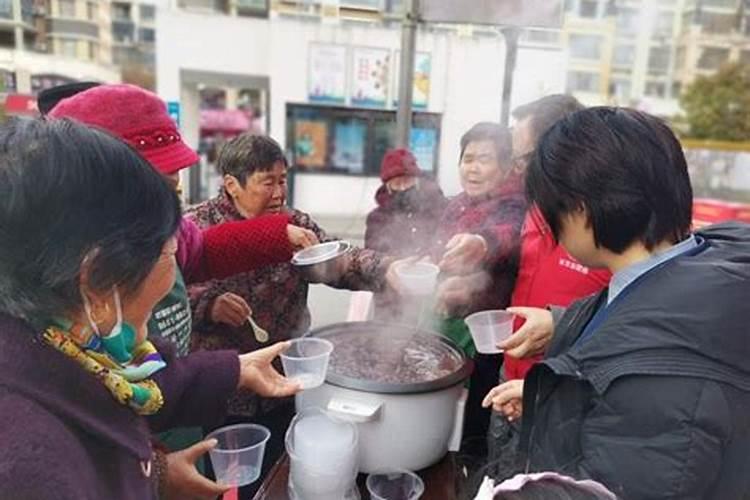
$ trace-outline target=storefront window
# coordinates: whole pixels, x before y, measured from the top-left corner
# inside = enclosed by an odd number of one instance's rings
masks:
[[[381,161],[386,151],[396,145],[396,112],[392,111],[296,104],[288,104],[287,109],[288,136],[287,143],[293,164],[297,172],[310,172],[373,176],[379,175]],[[439,140],[440,114],[416,112],[410,138],[410,148],[417,158],[419,166],[426,172],[436,173],[437,167]]]

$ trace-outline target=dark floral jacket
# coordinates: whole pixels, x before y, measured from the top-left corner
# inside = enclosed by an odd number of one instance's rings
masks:
[[[193,333],[192,350],[205,349],[211,350],[236,349],[243,354],[277,342],[301,336],[309,330],[311,322],[307,301],[309,284],[289,262],[270,266],[222,280],[215,280],[190,286],[189,291],[193,316]],[[379,291],[384,287],[388,261],[375,251],[354,248],[348,271],[339,281],[328,285],[341,289]],[[217,297],[228,292],[241,296],[251,308],[255,322],[269,332],[270,341],[262,345],[256,341],[248,324],[238,328],[211,322],[209,315],[211,306]],[[243,219],[230,199],[222,192],[219,196],[188,209],[187,214],[199,227],[204,228],[229,221]],[[278,405],[279,400],[264,399],[250,393],[239,394],[230,401],[229,414],[236,416],[252,416],[269,411]],[[321,242],[334,240],[305,213],[289,208],[290,224],[313,230]]]

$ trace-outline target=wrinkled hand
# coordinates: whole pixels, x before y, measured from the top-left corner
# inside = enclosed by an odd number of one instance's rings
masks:
[[[486,241],[480,235],[464,233],[460,233],[453,236],[446,245],[445,249],[446,251],[439,264],[441,271],[452,274],[456,274],[468,272],[476,270],[486,256],[488,250]]]
[[[240,363],[240,378],[238,388],[250,390],[261,396],[277,398],[290,396],[296,394],[301,388],[299,384],[288,379],[280,374],[272,365],[272,361],[278,356],[289,348],[290,342],[280,342],[271,346],[245,354],[239,355]]]
[[[482,402],[482,406],[486,408],[491,406],[493,410],[506,416],[511,422],[521,417],[522,413],[522,407],[524,379],[515,379],[503,383],[491,389]]]
[[[469,304],[471,302],[474,288],[468,277],[455,276],[445,279],[438,287],[436,297],[436,312],[440,314],[448,314],[456,308]]]
[[[168,500],[212,500],[223,494],[231,488],[222,486],[208,479],[200,474],[194,465],[197,459],[215,447],[218,442],[214,439],[209,439],[198,443],[181,451],[166,454],[167,466],[167,475],[165,485],[165,495]]]
[[[507,354],[516,358],[523,358],[532,356],[543,353],[546,349],[553,335],[554,327],[552,313],[546,309],[537,308],[513,307],[506,310],[525,319],[523,326],[506,340],[497,345],[501,349]]]
[[[252,315],[252,310],[243,298],[235,294],[227,292],[215,299],[210,310],[210,318],[215,323],[221,323],[236,327],[242,326],[246,321],[248,316]]]
[[[306,248],[318,244],[319,241],[316,235],[313,231],[297,226],[289,224],[291,225],[287,225],[287,233],[290,244],[297,249]]]

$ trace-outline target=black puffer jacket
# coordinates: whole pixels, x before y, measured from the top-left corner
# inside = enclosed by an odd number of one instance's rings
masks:
[[[524,396],[524,425],[520,447],[530,471],[552,470],[600,481],[625,500],[656,499],[750,500],[750,271],[750,225],[735,223],[707,228],[699,233],[699,249],[678,257],[643,275],[627,296],[613,304],[607,317],[587,342],[573,345],[605,297],[606,292],[574,304],[559,321],[547,358],[527,375]]]

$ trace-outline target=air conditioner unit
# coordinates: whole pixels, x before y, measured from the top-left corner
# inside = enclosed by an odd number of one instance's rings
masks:
[[[34,6],[32,10],[32,14],[38,16],[46,16],[47,14],[47,9],[46,5],[40,5],[38,4]]]

